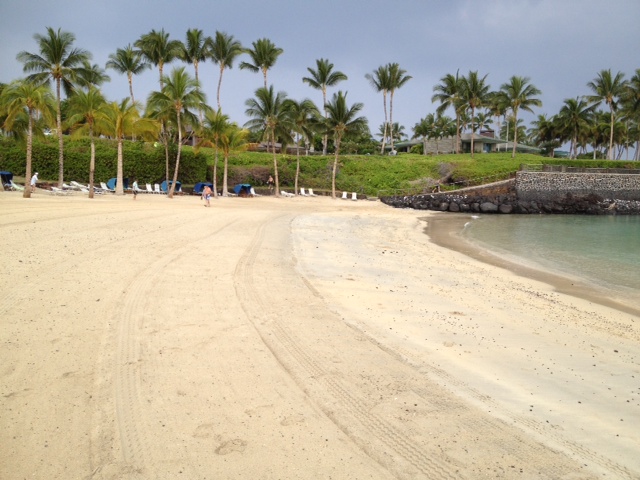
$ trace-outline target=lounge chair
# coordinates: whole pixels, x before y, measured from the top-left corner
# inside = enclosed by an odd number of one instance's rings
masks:
[[[104,182],[100,182],[101,188],[104,192],[105,191],[112,193],[115,193],[115,191],[114,189],[110,189]]]
[[[304,188],[300,188],[300,195],[303,196],[307,196],[307,193],[306,193]]]
[[[250,196],[254,197],[256,196],[260,196],[260,195],[256,193],[254,187],[251,187],[250,190]]]
[[[313,189],[309,188],[309,190],[308,195],[313,197],[318,195],[314,194]]]
[[[161,189],[159,184],[157,182],[154,186],[154,193],[159,194],[166,194],[166,192],[163,192]]]
[[[352,192],[351,200],[356,201],[357,201],[357,194],[356,192]]]
[[[136,193],[149,193],[145,190],[140,188],[139,186],[135,185],[132,187],[132,191]]]
[[[294,197],[295,195],[291,193],[289,193],[283,190],[281,190],[281,195],[285,197]]]
[[[344,190],[341,198],[344,200],[347,200],[348,198],[348,193],[345,191]]]
[[[10,185],[13,190],[20,191],[24,191],[24,187],[17,184],[11,180],[10,183]]]
[[[57,187],[52,187],[54,186],[50,187],[50,193],[54,195],[68,195],[72,194],[72,192],[68,190],[61,189]]]
[[[88,186],[81,184],[80,183],[75,181],[71,181],[70,184],[70,188],[77,189],[82,191],[82,189],[88,190]]]
[[[146,183],[146,188],[145,193],[155,194],[157,192],[154,192],[153,188],[150,183]]]

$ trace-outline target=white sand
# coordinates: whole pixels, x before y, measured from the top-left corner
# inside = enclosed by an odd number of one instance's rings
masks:
[[[423,231],[428,213],[393,209],[376,202],[309,198],[229,198],[214,200],[207,210],[198,197],[167,198],[151,195],[116,197],[55,197],[39,192],[29,201],[12,192],[0,193],[0,242],[4,256],[0,276],[0,478],[14,479],[153,479],[315,479],[640,478],[640,333],[637,316],[554,291],[552,287],[432,244]]]

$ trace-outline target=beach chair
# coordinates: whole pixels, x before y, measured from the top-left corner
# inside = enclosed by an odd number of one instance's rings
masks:
[[[285,197],[291,197],[295,196],[294,194],[286,192],[287,191],[281,190],[281,195]]]
[[[309,188],[309,190],[308,195],[314,197],[318,195],[314,194],[313,189]]]
[[[344,200],[347,200],[348,198],[348,193],[345,191],[344,190],[341,198]]]
[[[146,183],[146,188],[145,193],[155,194],[157,192],[154,192],[153,188],[150,183]]]
[[[356,192],[352,192],[351,200],[356,201],[357,201],[357,194]]]
[[[100,182],[101,189],[104,191],[112,193],[115,193],[115,190],[108,187],[105,182]]]
[[[24,191],[24,187],[17,184],[11,180],[10,183],[10,185],[13,190],[20,191]]]
[[[80,190],[82,191],[83,189],[88,191],[88,186],[81,184],[80,183],[75,181],[71,181],[70,184],[71,188],[75,189]]]
[[[251,187],[250,190],[250,196],[254,197],[256,196],[260,196],[260,195],[256,193],[254,187]]]
[[[307,193],[306,193],[304,188],[300,188],[300,195],[303,196],[307,196]]]
[[[163,192],[161,189],[159,184],[157,183],[155,184],[154,185],[154,193],[159,194],[166,194],[166,192]]]
[[[53,185],[50,190],[50,193],[53,195],[69,195],[73,192],[67,190],[61,189],[57,187],[53,187]]]

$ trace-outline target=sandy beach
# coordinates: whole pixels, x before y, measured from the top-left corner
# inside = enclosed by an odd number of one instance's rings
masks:
[[[375,201],[332,200],[326,197],[214,199],[208,209],[196,195],[168,199],[161,195],[66,197],[39,191],[29,200],[14,192],[0,192],[0,241],[4,258],[0,276],[0,479],[553,479],[640,478],[640,330],[637,305],[600,301],[560,289],[546,278],[472,258],[455,238],[445,247],[430,241],[443,217],[440,213],[394,209]]]

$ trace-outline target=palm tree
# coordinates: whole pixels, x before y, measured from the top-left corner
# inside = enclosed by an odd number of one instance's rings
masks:
[[[555,117],[548,118],[545,114],[539,114],[535,120],[531,122],[533,127],[530,130],[530,135],[533,140],[535,145],[550,152],[550,156],[554,158],[554,150],[561,145],[559,132],[558,131],[557,121]]]
[[[124,48],[118,48],[115,53],[109,54],[109,59],[106,64],[106,68],[110,68],[115,70],[121,74],[126,74],[129,87],[131,102],[135,103],[132,81],[133,75],[137,75],[143,73],[143,71],[151,67],[151,64],[146,61],[139,50],[134,50],[130,43]]]
[[[461,77],[461,100],[464,105],[471,110],[471,118],[475,118],[475,112],[477,108],[484,106],[488,99],[490,87],[486,82],[487,75],[481,78],[478,75],[477,71],[470,71],[468,77]],[[474,153],[474,133],[472,128],[471,143],[471,156],[473,159]]]
[[[498,128],[497,137],[502,139],[502,130],[499,121],[501,116],[506,118],[508,110],[508,105],[507,105],[505,96],[500,92],[490,92],[488,96],[486,107],[492,116],[496,118],[494,123]],[[505,142],[505,152],[507,147]]]
[[[10,130],[17,119],[22,117],[26,110],[27,118],[27,133],[26,164],[25,177],[27,181],[31,178],[32,166],[32,142],[34,130],[34,124],[37,114],[41,114],[48,119],[52,119],[54,115],[54,98],[48,85],[38,84],[28,80],[22,80],[10,84],[3,88],[0,98],[0,112],[7,115],[1,129]],[[25,188],[23,192],[23,198],[30,198],[31,194],[31,188]]]
[[[284,106],[290,118],[292,124],[292,128],[295,133],[295,138],[294,142],[296,146],[296,171],[294,187],[295,193],[299,192],[298,187],[298,183],[300,168],[300,162],[299,143],[302,136],[305,140],[305,143],[309,143],[313,135],[314,130],[318,125],[318,118],[320,114],[315,104],[309,98],[299,102],[292,99],[287,99]]]
[[[640,69],[636,69],[634,76],[628,81],[623,97],[623,107],[625,116],[631,123],[629,130],[630,138],[635,139],[635,155],[634,160],[640,160],[640,138],[638,125],[640,125]]]
[[[429,113],[425,118],[420,119],[420,121],[415,124],[413,128],[413,138],[421,138],[423,145],[423,155],[427,155],[427,142],[432,136],[434,132],[435,126],[435,117],[433,113]]]
[[[357,116],[363,107],[363,103],[356,103],[350,107],[346,103],[346,94],[339,90],[338,93],[333,95],[332,99],[325,107],[328,112],[328,116],[326,120],[325,126],[327,133],[333,135],[335,146],[335,154],[332,172],[332,198],[336,199],[336,175],[341,142],[344,136],[353,133],[359,132],[367,126],[367,122],[366,118]]]
[[[225,68],[232,68],[235,58],[244,51],[240,42],[234,39],[233,35],[222,32],[216,31],[215,37],[210,42],[208,46],[208,53],[214,63],[218,64],[220,70],[220,74],[217,89],[217,101],[218,109],[221,109],[220,94],[222,79]]]
[[[198,29],[189,29],[186,33],[186,39],[185,43],[180,45],[180,49],[178,55],[179,58],[188,63],[194,64],[195,79],[199,84],[199,64],[208,58],[208,46],[212,40],[210,37],[205,37],[202,30]],[[203,114],[201,109],[198,116],[201,124],[203,120]]]
[[[440,115],[450,106],[454,109],[456,120],[456,153],[460,153],[460,146],[461,116],[463,107],[462,96],[462,83],[457,71],[456,75],[448,74],[441,78],[440,83],[433,88],[435,93],[432,97],[432,102],[440,101],[440,105],[435,112]]]
[[[333,72],[334,64],[329,62],[327,59],[322,58],[316,60],[317,71],[309,67],[307,69],[310,74],[310,77],[303,77],[302,81],[317,90],[322,90],[323,99],[323,105],[326,105],[326,92],[328,86],[333,86],[344,80],[349,79],[344,73],[339,71]],[[326,155],[327,151],[327,138],[326,134],[323,138],[323,155]],[[327,113],[325,109],[325,120],[327,116]]]
[[[169,40],[169,34],[162,29],[159,32],[153,29],[148,33],[143,35],[134,43],[135,47],[139,49],[144,58],[159,69],[159,75],[160,87],[162,90],[164,74],[163,73],[165,64],[169,63],[180,55],[182,44],[179,40]]]
[[[405,85],[412,77],[406,74],[406,70],[400,68],[397,63],[389,63],[387,67],[389,74],[389,124],[393,126],[393,100],[395,91]],[[391,151],[394,151],[394,136],[392,133],[391,138]]]
[[[206,112],[202,126],[199,133],[198,147],[202,146],[213,147],[215,151],[213,169],[212,175],[213,191],[214,198],[218,196],[217,187],[217,168],[219,156],[218,152],[221,144],[220,138],[229,125],[229,117],[223,114],[219,108],[217,111],[211,109]]]
[[[500,88],[500,96],[504,105],[511,109],[515,123],[517,124],[519,109],[530,112],[534,112],[531,107],[535,106],[540,107],[543,103],[534,95],[540,95],[541,91],[531,84],[528,77],[512,76],[508,82],[503,84]],[[515,158],[517,146],[517,130],[516,130],[513,143],[512,158]]]
[[[280,137],[283,144],[291,140],[290,133],[292,126],[284,105],[286,98],[286,93],[280,91],[276,96],[272,85],[268,88],[258,88],[255,93],[255,98],[248,99],[245,103],[247,107],[245,114],[252,119],[245,124],[246,127],[255,132],[263,132],[263,138],[270,142],[272,147],[274,167],[275,187],[275,196],[280,197],[278,167],[276,153],[276,138]]]
[[[224,160],[222,196],[228,196],[228,186],[227,182],[228,176],[228,162],[230,153],[234,151],[241,151],[246,147],[248,134],[249,132],[238,127],[237,123],[229,123],[220,137],[220,145],[223,152]]]
[[[100,113],[105,107],[106,101],[101,92],[94,87],[90,87],[87,91],[80,90],[70,97],[67,124],[74,130],[76,135],[89,135],[91,147],[90,155],[89,178],[89,198],[94,198],[95,147],[95,143],[94,134],[100,132],[96,132],[96,122],[100,117]]]
[[[387,95],[389,91],[390,85],[389,72],[386,66],[380,66],[371,74],[365,74],[365,77],[376,91],[383,93],[384,123],[384,129],[382,138],[381,153],[382,155],[384,152],[388,126],[387,103]]]
[[[194,28],[195,29],[188,29],[186,33],[186,38],[185,42],[180,44],[177,55],[184,62],[192,64],[194,68],[195,80],[199,82],[199,64],[208,58],[208,45],[211,41],[211,37],[205,37],[202,30]]]
[[[35,54],[24,51],[18,53],[17,59],[24,64],[23,68],[24,72],[35,72],[27,78],[37,83],[47,83],[52,80],[55,84],[56,102],[56,121],[59,149],[59,172],[58,185],[62,188],[64,177],[64,149],[62,131],[61,102],[61,87],[68,97],[73,89],[73,84],[84,69],[84,62],[91,60],[91,54],[83,49],[73,48],[75,37],[72,33],[64,32],[59,29],[55,32],[51,27],[47,27],[47,35],[35,34],[34,38],[39,46],[40,54]]]
[[[240,65],[240,69],[248,69],[254,72],[262,71],[264,80],[264,88],[267,88],[267,71],[274,66],[279,56],[283,53],[283,49],[277,47],[269,39],[263,38],[252,43],[254,49],[246,49],[243,51],[251,57],[253,63],[243,62]]]
[[[571,153],[571,158],[576,158],[577,154],[577,140],[580,132],[588,128],[591,122],[591,118],[597,105],[591,104],[584,99],[579,97],[575,99],[566,99],[558,114],[557,118],[560,126],[567,134],[571,141],[570,149]]]
[[[148,104],[158,106],[160,110],[172,111],[175,116],[178,138],[178,148],[173,178],[168,194],[168,198],[173,198],[178,175],[182,146],[182,135],[185,124],[197,125],[197,120],[192,113],[193,109],[199,109],[203,108],[206,101],[205,94],[200,90],[199,83],[187,74],[184,67],[173,69],[170,75],[163,78],[163,87],[161,92],[153,92],[149,95]]]
[[[100,125],[100,129],[104,134],[116,139],[117,143],[117,156],[116,195],[124,195],[123,174],[123,144],[125,137],[139,134],[145,136],[156,135],[158,130],[158,123],[148,118],[140,118],[138,104],[131,103],[128,97],[119,102],[108,103],[99,113],[96,120]]]
[[[608,105],[610,112],[610,133],[608,157],[611,161],[614,157],[613,142],[614,135],[615,113],[619,99],[624,93],[626,86],[623,73],[619,72],[613,77],[610,69],[608,70],[602,70],[595,79],[586,85],[595,93],[587,98],[598,105],[604,101]]]

